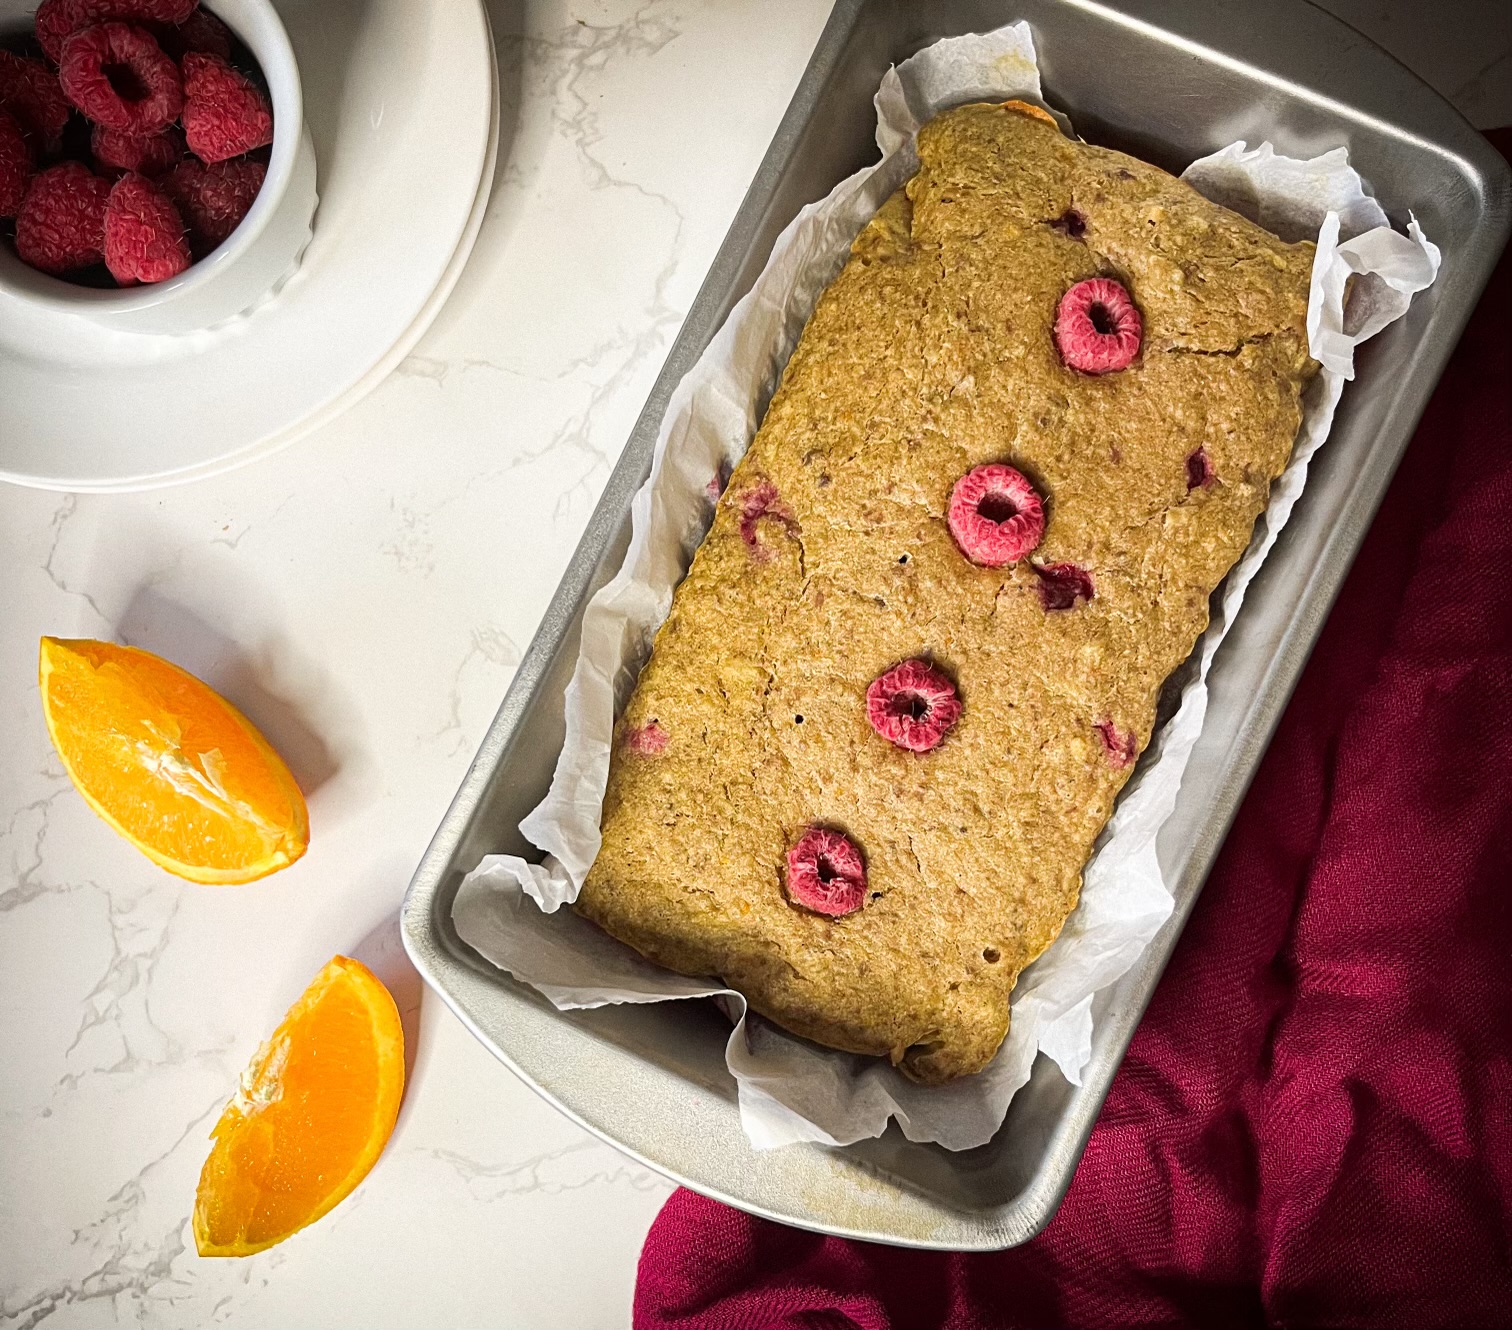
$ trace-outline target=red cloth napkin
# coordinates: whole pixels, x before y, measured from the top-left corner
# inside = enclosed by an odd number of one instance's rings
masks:
[[[925,1253],[825,1238],[754,1218],[686,1191],[675,1193],[651,1228],[640,1264],[634,1316],[638,1330],[896,1330],[1135,1326],[1512,1326],[1512,261],[1504,258],[1422,422],[1122,1067],[1062,1209],[1038,1239],[989,1256]]]

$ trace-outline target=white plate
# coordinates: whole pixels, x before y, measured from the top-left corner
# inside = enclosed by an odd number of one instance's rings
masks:
[[[339,414],[379,382],[420,337],[455,284],[481,224],[491,185],[499,124],[492,40],[481,0],[280,0],[279,7],[301,68],[307,122],[315,140],[320,198],[312,240],[299,269],[274,299],[238,321],[186,337],[134,336],[7,300],[0,307],[0,479],[46,488],[82,491],[144,489],[196,479],[266,455]]]

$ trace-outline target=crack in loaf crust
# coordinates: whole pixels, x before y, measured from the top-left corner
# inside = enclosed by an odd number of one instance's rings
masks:
[[[1053,941],[1077,899],[1083,866],[1153,725],[1159,689],[1208,623],[1208,597],[1244,549],[1290,452],[1311,373],[1304,323],[1313,245],[1284,243],[1147,163],[1069,140],[1038,118],[979,103],[942,114],[919,133],[920,172],[870,222],[808,323],[759,432],[731,480],[619,725],[602,818],[603,842],[576,909],[651,959],[681,973],[719,976],[780,1026],[843,1050],[887,1056],[926,1084],[981,1070],[1005,1037],[1016,976]],[[987,461],[1017,466],[1044,496],[1048,525],[1033,558],[997,570],[968,563],[948,534],[945,508],[956,478]],[[1097,275],[1121,280],[1143,313],[1144,343],[1128,370],[1091,377],[1063,365],[1052,334],[1059,298],[1074,283]],[[930,659],[956,681],[965,710],[943,743],[924,755],[891,746],[867,725],[865,691],[876,675],[912,656]],[[868,882],[864,909],[835,919],[794,906],[785,893],[785,852],[810,824],[842,829],[864,852]],[[1072,564],[1092,578],[1093,598],[1049,610],[1033,565]]]

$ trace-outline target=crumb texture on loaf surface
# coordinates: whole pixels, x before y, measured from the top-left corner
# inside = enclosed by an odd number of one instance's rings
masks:
[[[718,975],[781,1026],[835,1048],[889,1057],[920,1082],[941,1082],[985,1067],[1008,1031],[1010,993],[1020,972],[1053,941],[1077,899],[1084,864],[1154,723],[1158,692],[1207,624],[1209,596],[1243,550],[1290,453],[1312,371],[1304,325],[1313,246],[1286,244],[1150,164],[1064,138],[1052,125],[1007,108],[975,103],[940,115],[919,132],[920,169],[860,233],[847,264],[818,302],[752,446],[734,473],[619,725],[602,819],[603,843],[576,908],[654,961],[685,974]],[[953,542],[944,517],[953,485],[969,468],[999,461],[1023,471],[1045,501],[1045,535],[1031,557],[999,569],[970,564]],[[1089,376],[1063,365],[1052,332],[1061,295],[1076,282],[1102,275],[1127,286],[1143,318],[1143,345],[1128,370]],[[956,683],[963,709],[947,738],[926,754],[893,746],[867,724],[867,685],[912,657],[930,661]],[[865,855],[865,907],[838,919],[796,907],[785,894],[785,853],[810,825],[843,830]]]

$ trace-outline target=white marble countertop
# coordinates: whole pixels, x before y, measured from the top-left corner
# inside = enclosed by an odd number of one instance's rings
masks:
[[[399,947],[395,915],[408,879],[490,720],[801,72],[830,6],[816,0],[491,0],[506,107],[498,178],[479,244],[450,304],[401,369],[344,417],[275,457],[220,478],[152,494],[72,497],[0,487],[0,1202],[0,1325],[604,1327],[627,1323],[638,1247],[671,1185],[582,1132],[513,1079],[419,983]],[[314,837],[306,859],[273,879],[243,888],[196,888],[163,874],[105,827],[70,787],[42,726],[34,680],[39,635],[112,637],[166,654],[232,697],[284,752],[309,795]],[[210,1128],[250,1054],[321,965],[337,951],[366,959],[395,989],[417,1058],[392,1144],[364,1185],[330,1216],[278,1248],[239,1262],[197,1258],[187,1222]],[[1483,125],[1507,121],[1507,40],[1419,42],[1400,2],[1333,0],[1332,7],[1403,54]],[[1494,30],[1496,0],[1460,0],[1468,30]]]

